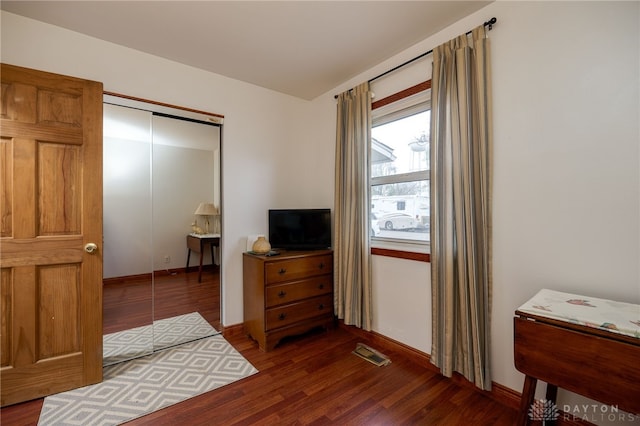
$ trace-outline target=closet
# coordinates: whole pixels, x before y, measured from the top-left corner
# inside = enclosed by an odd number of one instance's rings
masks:
[[[220,238],[221,202],[221,142],[222,116],[148,102],[105,93],[103,108],[104,129],[103,138],[103,213],[104,248],[103,252],[105,365],[148,354],[157,350],[216,333],[220,330],[218,306],[217,317],[199,312],[198,300],[189,301],[188,289],[200,284],[193,280],[192,266],[197,265],[199,256],[192,256],[187,266],[187,236],[198,226],[204,229],[207,219],[213,232]],[[213,263],[203,274],[216,274],[215,279],[204,279],[197,291],[219,292],[220,244],[211,254],[205,246],[204,263]],[[195,214],[202,203],[213,205],[218,214],[204,217]],[[161,291],[170,296],[160,297]]]

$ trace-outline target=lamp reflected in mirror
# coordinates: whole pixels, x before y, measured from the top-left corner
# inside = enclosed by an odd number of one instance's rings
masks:
[[[219,215],[219,209],[212,203],[208,203],[202,202],[198,207],[194,213],[196,216],[200,216],[204,217],[205,225],[204,231],[198,227],[197,218],[194,227],[194,232],[201,234],[208,234],[212,233],[215,234],[219,233],[219,227],[217,219]],[[213,217],[213,228],[210,227],[210,217]]]

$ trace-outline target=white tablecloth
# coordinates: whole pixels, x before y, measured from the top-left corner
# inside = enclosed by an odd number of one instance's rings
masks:
[[[640,339],[640,305],[560,292],[547,289],[542,289],[535,296],[521,306],[518,310],[522,312],[540,316],[601,329],[634,337]]]

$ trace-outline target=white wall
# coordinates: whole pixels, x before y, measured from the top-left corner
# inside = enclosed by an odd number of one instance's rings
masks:
[[[185,235],[190,232],[194,221],[205,229],[204,220],[193,215],[200,202],[210,202],[219,207],[219,177],[220,127],[154,115],[149,111],[128,107],[106,103],[104,107],[103,175],[103,278],[128,276],[184,267],[186,263]],[[190,265],[198,265],[198,256],[191,256]]]
[[[563,291],[640,303],[640,160],[639,145],[640,89],[639,2],[496,2],[310,102],[303,101],[2,12],[2,61],[10,63],[103,81],[107,90],[224,114],[223,145],[223,283],[224,325],[242,322],[241,257],[247,234],[266,233],[266,210],[270,207],[301,206],[333,206],[333,158],[335,146],[335,102],[333,95],[410,59],[496,15],[499,21],[491,33],[494,105],[494,280],[492,326],[492,357],[493,381],[520,391],[523,378],[513,367],[512,319],[514,310],[544,286]],[[429,267],[423,263],[375,256],[374,261],[375,331],[429,353],[430,343],[430,306]],[[561,392],[560,403],[571,398]],[[387,89],[380,85],[380,98]]]
[[[186,266],[185,234],[191,231],[191,224],[195,222],[206,231],[205,219],[194,215],[196,208],[203,202],[213,203],[216,207],[220,205],[220,201],[214,198],[219,186],[219,165],[215,161],[220,148],[220,127],[154,115],[152,119],[151,131],[153,136],[152,165],[153,237],[154,271],[165,269],[179,268]],[[198,265],[197,256],[191,256],[190,265]],[[212,224],[214,218],[210,218],[209,233],[213,233]]]
[[[334,119],[333,95],[347,89],[470,29],[494,16],[499,20],[489,35],[492,44],[494,137],[494,271],[492,325],[492,368],[494,381],[518,391],[522,389],[523,377],[513,366],[513,338],[512,319],[515,310],[539,290],[545,288],[636,303],[640,303],[640,44],[640,2],[495,2],[315,100],[316,120],[322,122]],[[409,261],[374,257],[375,330],[422,350],[431,351],[429,272]],[[393,73],[393,80],[406,80],[406,88],[416,79],[412,71],[405,75]],[[376,99],[392,93],[380,82]],[[559,402],[579,400],[561,390]],[[423,68],[425,75],[430,74],[428,60],[412,68]],[[415,297],[425,300],[423,308],[416,307]]]
[[[151,160],[151,149],[152,139],[150,130],[152,121],[151,113],[145,111],[106,104],[103,109],[103,278],[108,278],[151,273],[153,262]]]
[[[498,4],[495,13],[504,18],[504,25],[496,28],[494,71],[495,158],[494,251],[493,369],[495,381],[521,390],[522,377],[513,370],[512,327],[509,321],[514,309],[543,287],[640,304],[640,219],[639,142],[640,60],[639,3],[574,3],[550,3]],[[561,391],[559,401],[563,403],[576,400]]]
[[[308,102],[147,54],[2,11],[1,16],[1,60],[6,63],[104,82],[104,90],[225,115],[222,139],[222,254],[222,323],[227,326],[242,323],[242,253],[246,248],[246,235],[267,232],[267,211],[270,207],[287,206],[333,206],[333,150],[314,145],[305,121]],[[202,53],[215,55],[215,51]]]

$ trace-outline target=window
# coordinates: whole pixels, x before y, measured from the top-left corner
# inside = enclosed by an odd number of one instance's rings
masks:
[[[430,191],[429,187],[430,135],[430,90],[423,90],[377,108],[374,102],[372,113],[370,189],[371,240],[381,242],[385,241],[403,243],[426,244],[430,241]]]

